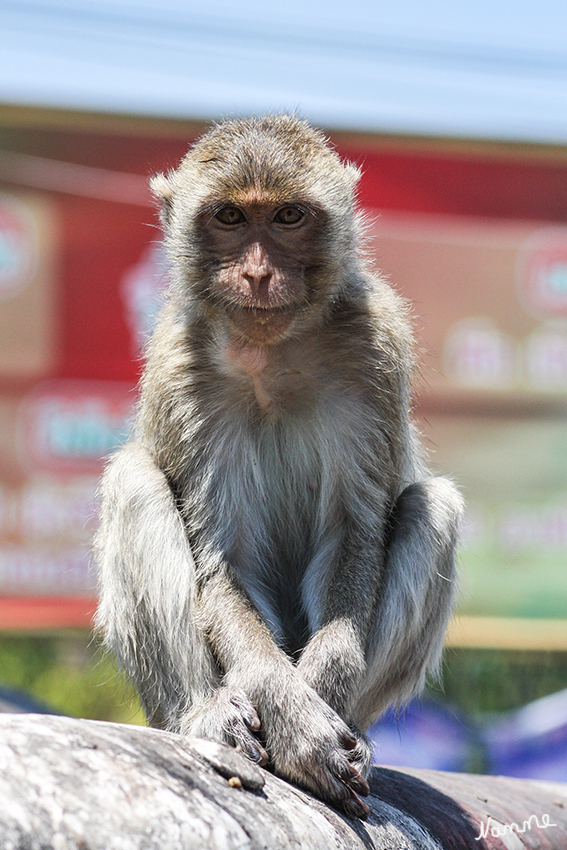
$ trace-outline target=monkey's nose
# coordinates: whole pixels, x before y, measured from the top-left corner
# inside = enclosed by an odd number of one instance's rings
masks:
[[[260,274],[253,274],[245,273],[243,276],[247,283],[253,296],[259,300],[267,299],[269,292],[270,282],[272,278],[272,273]]]

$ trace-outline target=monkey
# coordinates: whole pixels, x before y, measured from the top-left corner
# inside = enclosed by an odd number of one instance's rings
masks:
[[[101,580],[96,627],[136,686],[151,726],[224,742],[353,817],[365,819],[372,749],[364,731],[388,706],[405,704],[437,669],[454,598],[455,552],[463,501],[452,481],[430,474],[412,414],[412,383],[416,360],[408,304],[371,267],[364,250],[364,220],[357,204],[358,167],[341,159],[323,133],[295,115],[273,114],[216,123],[193,145],[177,169],[151,178],[151,189],[158,200],[170,277],[169,289],[148,349],[132,436],[108,463],[101,484],[101,518],[95,546]]]

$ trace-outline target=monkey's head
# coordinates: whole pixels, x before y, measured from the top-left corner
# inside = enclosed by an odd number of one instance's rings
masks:
[[[352,164],[343,164],[322,134],[294,116],[271,116],[227,121],[215,126],[194,145],[175,172],[154,177],[150,185],[161,203],[161,217],[174,278],[206,314],[216,314],[243,338],[257,344],[268,344],[312,326],[346,283],[344,270],[353,268],[357,239],[357,216],[353,215],[354,191],[360,173]]]

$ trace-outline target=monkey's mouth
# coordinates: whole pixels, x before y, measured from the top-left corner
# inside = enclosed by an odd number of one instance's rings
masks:
[[[286,332],[293,320],[295,310],[293,305],[265,306],[254,306],[242,305],[232,309],[229,314],[232,322],[241,333],[252,341],[258,343],[270,341],[282,336]]]
[[[264,323],[268,321],[273,317],[287,312],[291,309],[291,305],[266,305],[254,304],[256,305],[245,306],[240,308],[252,318],[260,323]]]

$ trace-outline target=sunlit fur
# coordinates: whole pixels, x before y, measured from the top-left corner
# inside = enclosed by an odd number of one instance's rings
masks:
[[[279,774],[305,786],[352,814],[364,817],[364,783],[349,774],[349,764],[366,773],[371,753],[361,731],[391,704],[407,701],[437,666],[453,599],[455,546],[462,500],[449,480],[431,477],[423,463],[410,415],[409,384],[413,368],[412,341],[406,306],[387,283],[368,272],[360,246],[360,221],[353,202],[358,170],[342,162],[320,133],[291,115],[221,123],[201,139],[172,174],[155,177],[151,186],[160,200],[172,286],[148,352],[133,439],[111,460],[102,485],[102,517],[97,546],[101,577],[98,627],[136,684],[151,722],[169,729],[218,737],[261,759],[254,710],[261,724],[259,737]],[[228,203],[249,208],[300,202],[313,218],[309,238],[298,256],[278,260],[279,303],[288,304],[293,319],[283,333],[272,331],[259,346],[241,337],[232,317],[239,295],[222,283],[223,258],[216,257],[207,229],[215,212]],[[352,750],[347,723],[359,741]]]

